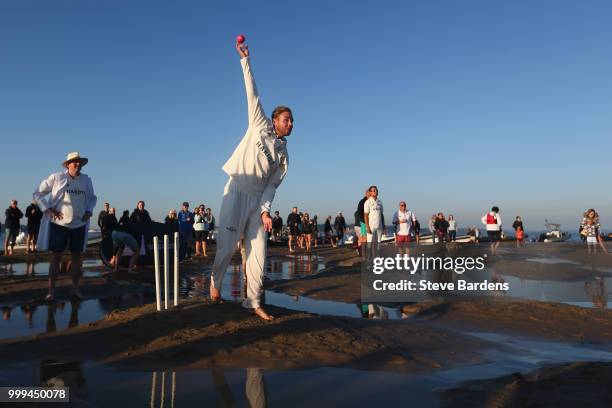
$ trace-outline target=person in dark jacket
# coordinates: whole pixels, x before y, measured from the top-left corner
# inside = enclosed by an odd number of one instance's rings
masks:
[[[124,210],[120,219],[119,220],[119,225],[122,226],[126,226],[130,224],[130,215],[128,210]]]
[[[448,240],[448,233],[449,223],[445,218],[444,214],[440,212],[437,215],[436,219],[434,223],[435,234],[437,235],[439,244]]]
[[[413,230],[414,236],[416,240],[417,245],[419,244],[420,238],[420,229],[421,231],[420,224],[420,223],[416,217],[413,223]]]
[[[328,216],[324,224],[324,228],[325,238],[328,239],[333,248],[337,246],[335,233],[333,235],[333,230],[331,224],[331,216]]]
[[[27,207],[25,213],[25,217],[28,219],[27,224],[27,230],[28,234],[27,239],[27,253],[36,252],[36,244],[43,214],[41,210],[38,206],[35,201],[32,201],[31,205]]]
[[[337,235],[337,240],[338,244],[343,244],[343,240],[346,227],[346,222],[343,216],[341,211],[339,211],[335,219],[334,223],[334,227],[336,231]]]
[[[119,227],[119,223],[116,217],[115,208],[109,208],[109,210],[105,216],[100,220],[100,228],[110,234],[114,230],[115,230]]]
[[[522,220],[520,216],[517,216],[512,226],[512,227],[515,231],[515,232],[517,231],[519,227],[524,231],[524,226]]]
[[[103,236],[106,235],[103,226],[103,221],[107,214],[108,215],[110,210],[110,206],[108,202],[106,202],[105,201],[103,210],[99,213],[97,222],[98,226],[100,229]]]
[[[142,234],[146,228],[152,221],[150,216],[147,210],[145,210],[145,201],[139,201],[136,208],[132,213],[130,217],[130,224],[134,230]]]
[[[165,224],[167,228],[168,232],[172,233],[171,235],[173,236],[175,232],[179,232],[179,223],[176,210],[173,209],[169,211],[168,216],[165,217]]]
[[[357,252],[362,253],[361,249],[363,245],[367,240],[367,230],[365,222],[364,206],[369,197],[369,189],[370,188],[366,189],[364,197],[358,202],[357,209],[355,213],[355,230],[358,240],[358,245]]]
[[[289,252],[295,252],[292,246],[293,241],[298,239],[301,234],[301,218],[298,212],[298,208],[293,206],[292,211],[287,218],[287,225],[289,229],[289,239],[288,244],[289,248]]]
[[[23,214],[17,206],[18,203],[17,200],[11,200],[10,206],[6,209],[5,214],[5,231],[4,254],[7,255],[13,255],[13,251],[17,236],[19,235],[20,229],[20,219],[23,218]]]
[[[283,221],[279,214],[279,211],[275,211],[275,215],[272,220],[272,239],[275,243],[276,242],[280,241],[281,233],[282,233]]]

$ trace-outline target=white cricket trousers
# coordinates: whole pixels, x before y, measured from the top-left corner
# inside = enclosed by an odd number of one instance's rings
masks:
[[[218,226],[217,247],[211,277],[211,285],[221,291],[223,278],[236,248],[236,244],[243,236],[245,245],[246,257],[247,296],[242,305],[246,308],[260,308],[260,301],[263,290],[263,278],[266,255],[266,246],[265,233],[261,217],[261,194],[257,194],[241,191],[235,180],[231,176],[224,188],[224,194],[221,206]]]

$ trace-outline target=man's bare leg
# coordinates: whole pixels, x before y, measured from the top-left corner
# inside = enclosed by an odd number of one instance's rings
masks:
[[[54,300],[54,290],[56,281],[59,274],[61,258],[62,257],[62,253],[53,252],[50,263],[49,270],[48,289],[48,293],[44,300]]]
[[[79,282],[81,277],[82,271],[82,257],[81,253],[72,253],[71,273],[72,275],[72,292],[74,296],[80,299],[83,298],[82,294],[79,287]]]

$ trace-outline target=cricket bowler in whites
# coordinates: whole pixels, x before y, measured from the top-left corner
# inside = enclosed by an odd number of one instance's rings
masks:
[[[285,137],[291,134],[293,123],[292,111],[287,107],[279,106],[274,109],[271,120],[265,116],[251,70],[248,47],[243,43],[236,42],[236,49],[241,58],[241,63],[245,82],[248,111],[248,128],[243,138],[223,168],[229,178],[224,190],[219,219],[217,243],[217,250],[212,270],[210,295],[213,302],[219,302],[223,277],[235,250],[237,241],[244,237],[246,256],[247,297],[242,304],[245,308],[254,309],[255,314],[266,321],[274,318],[264,310],[260,302],[263,290],[263,278],[266,254],[266,245],[265,232],[272,230],[271,205],[277,189],[288,170],[288,156]]]

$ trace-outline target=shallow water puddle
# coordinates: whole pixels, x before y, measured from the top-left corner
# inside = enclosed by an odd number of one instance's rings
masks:
[[[0,279],[4,276],[48,276],[49,270],[49,262],[22,262],[18,263],[7,263],[0,265]],[[95,268],[103,266],[101,259],[87,259],[83,261],[83,277],[97,277],[101,276],[101,272],[87,270],[87,268]]]
[[[535,262],[545,264],[567,264],[580,265],[580,263],[565,259],[554,257],[539,257],[535,258],[526,258],[525,261]]]
[[[10,306],[6,305],[2,307],[3,319],[0,323],[0,338],[10,338],[24,336],[30,336],[35,334],[59,331],[81,324],[99,320],[114,310],[123,310],[154,301],[152,297],[142,294],[124,294],[126,295],[76,302],[69,302],[59,301],[52,304],[29,304],[18,306]]]
[[[584,307],[606,308],[612,307],[612,302],[608,299],[612,299],[612,278],[596,277],[591,279],[579,281],[558,281],[536,280],[523,279],[507,275],[502,275],[502,279],[509,284],[509,290],[503,295],[524,299],[551,302],[559,302]]]
[[[489,359],[489,363],[459,367],[422,374],[407,374],[328,367],[300,370],[265,370],[257,368],[214,368],[183,371],[120,371],[111,367],[92,362],[46,360],[2,367],[0,371],[0,386],[36,386],[56,384],[70,387],[71,401],[106,406],[118,404],[122,406],[268,406],[328,406],[341,407],[405,405],[407,401],[418,407],[438,407],[441,402],[435,391],[452,387],[461,381],[492,378],[516,372],[526,372],[546,364],[582,360],[612,361],[612,353],[595,349],[548,342],[527,341],[493,334],[469,333],[478,337],[513,347],[516,352],[482,351]]]
[[[281,258],[271,257],[266,260],[266,265],[264,279],[276,280],[279,279],[293,279],[317,274],[325,268],[325,264],[322,257],[308,255],[301,255],[289,260]],[[179,291],[181,296],[195,297],[198,296],[209,296],[210,282],[211,266],[206,266],[197,270],[183,270]],[[244,270],[243,265],[237,263],[229,266],[224,276],[221,291],[222,298],[227,300],[240,301],[243,299],[245,293]]]
[[[299,407],[322,406],[346,407],[365,406],[386,406],[409,400],[418,406],[427,407],[438,406],[437,397],[429,390],[445,384],[433,377],[337,368],[323,368],[287,371],[252,368],[242,369],[216,367],[209,369],[184,371],[134,372],[119,371],[110,367],[90,362],[62,362],[50,361],[30,362],[0,369],[0,386],[37,386],[52,383],[70,386],[71,402],[91,403],[95,406],[146,406],[159,407],[212,406]]]

